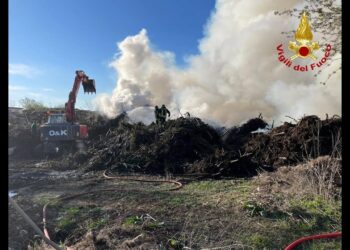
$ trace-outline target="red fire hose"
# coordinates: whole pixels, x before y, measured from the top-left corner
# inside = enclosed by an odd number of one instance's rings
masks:
[[[340,232],[332,232],[334,233],[330,233],[315,235],[304,237],[301,238],[293,242],[284,249],[285,250],[291,250],[298,245],[305,241],[317,239],[334,238],[341,237],[342,235],[342,233]]]

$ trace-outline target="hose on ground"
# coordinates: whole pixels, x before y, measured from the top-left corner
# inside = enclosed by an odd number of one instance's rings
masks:
[[[58,198],[59,201],[69,200],[70,199],[80,196],[84,195],[98,192],[111,191],[115,191],[115,188],[111,188],[107,189],[103,189],[91,191],[85,192],[80,193],[68,196]],[[45,238],[46,236],[49,240],[50,238],[47,227],[47,220],[46,216],[47,212],[47,208],[52,201],[50,201],[46,203],[43,208],[43,228],[45,236]],[[74,250],[70,247],[67,247],[66,250]]]
[[[171,183],[176,185],[176,187],[168,190],[168,191],[172,191],[180,189],[183,185],[180,182],[172,180],[146,180],[131,178],[126,178],[114,176],[109,176],[107,175],[107,171],[108,170],[104,171],[103,176],[108,179],[115,179],[131,181],[147,182],[166,183]],[[94,192],[111,191],[115,191],[115,188],[111,189],[106,189],[91,191],[76,194],[64,197],[59,198],[60,201],[62,201],[70,199],[87,194],[96,193]],[[43,227],[44,233],[46,238],[50,239],[50,238],[47,227],[47,221],[46,217],[47,212],[47,208],[51,202],[49,202],[44,205],[43,210]],[[72,249],[69,247],[67,247],[67,250],[68,250]]]
[[[50,245],[57,250],[62,250],[62,248],[54,242],[50,240],[50,238],[45,234],[47,233],[43,233],[40,229],[33,221],[21,208],[9,195],[9,200],[10,202],[19,214],[23,215],[22,216],[29,225],[43,238],[46,243]],[[45,229],[44,230],[45,232]]]
[[[9,200],[14,207],[24,218],[32,227],[44,240],[48,244],[55,248],[57,250],[63,250],[56,243],[51,240],[47,227],[47,208],[51,202],[46,203],[43,208],[43,233],[40,229],[30,218],[18,205],[9,195]],[[106,171],[104,171],[103,176],[108,179],[115,179],[131,181],[145,182],[162,183],[171,183],[176,185],[176,187],[168,190],[169,191],[173,191],[182,188],[182,183],[172,180],[145,180],[133,178],[126,178],[114,176],[108,176]],[[115,191],[115,188],[111,189],[105,189],[85,192],[64,197],[59,198],[60,201],[62,201],[70,199],[87,194],[104,191]],[[66,250],[70,250],[73,248],[67,247]]]
[[[108,179],[115,179],[129,181],[145,182],[152,183],[169,183],[174,184],[177,186],[166,191],[174,191],[179,189],[183,187],[182,183],[178,182],[180,181],[170,180],[146,180],[142,179],[132,178],[126,177],[128,178],[117,176],[110,176],[107,174],[107,170],[106,169],[103,173],[103,176]]]
[[[342,233],[340,232],[334,232],[332,233],[328,233],[316,235],[309,236],[300,238],[293,242],[284,249],[285,250],[291,250],[297,246],[298,245],[306,241],[317,239],[334,238],[341,237],[342,235]]]
[[[61,247],[51,240],[47,228],[46,212],[48,206],[51,202],[46,203],[43,208],[43,227],[44,233],[40,229],[33,221],[21,208],[10,196],[8,196],[10,202],[16,210],[27,222],[43,239],[46,243],[50,245],[57,250],[63,250]],[[343,236],[341,232],[332,232],[334,233],[329,233],[309,236],[300,238],[288,245],[284,250],[291,250],[300,244],[306,241],[317,239],[336,238]],[[131,178],[126,178],[114,176],[107,176],[107,169],[103,174],[104,177],[108,179],[116,179],[133,181],[146,182],[171,183],[172,183],[178,186],[172,189],[168,191],[177,190],[183,187],[182,183],[172,180],[146,180]],[[115,191],[114,187],[113,189],[105,189],[85,192],[64,197],[59,198],[61,201],[70,199],[87,194],[104,191]],[[73,249],[67,246],[66,250],[71,250]]]

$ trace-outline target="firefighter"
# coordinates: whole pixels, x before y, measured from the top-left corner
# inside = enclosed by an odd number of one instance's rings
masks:
[[[160,110],[158,106],[155,106],[155,111],[154,109],[156,123],[157,125],[160,124]]]
[[[36,121],[34,121],[31,126],[31,133],[33,138],[36,138],[37,130],[37,125]]]
[[[167,113],[170,118],[170,111],[166,108],[164,104],[163,104],[161,108],[160,109],[160,120],[161,124],[164,124],[164,122],[165,124]]]

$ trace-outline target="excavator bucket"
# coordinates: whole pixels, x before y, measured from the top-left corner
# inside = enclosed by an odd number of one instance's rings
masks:
[[[93,79],[87,79],[87,80],[82,82],[83,87],[84,91],[84,93],[96,93],[95,82]]]

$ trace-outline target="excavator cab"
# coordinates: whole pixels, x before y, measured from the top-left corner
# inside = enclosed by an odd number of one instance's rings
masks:
[[[62,113],[60,114],[50,114],[48,118],[48,122],[46,123],[51,124],[63,124],[67,123],[66,117],[64,113],[63,115]]]
[[[82,83],[84,91],[84,93],[96,93],[95,83],[94,79],[92,79],[86,78]]]

